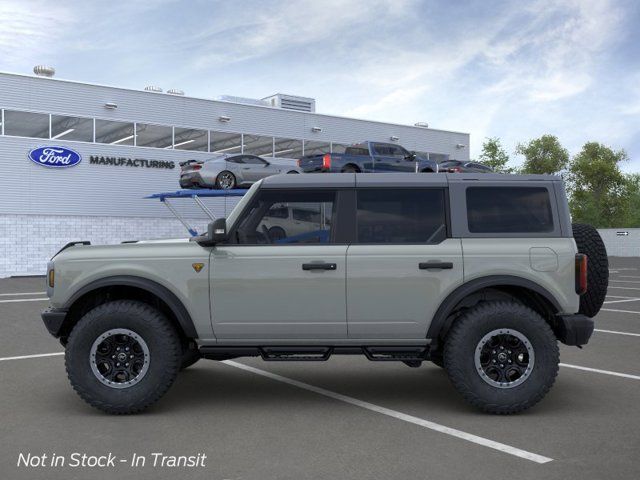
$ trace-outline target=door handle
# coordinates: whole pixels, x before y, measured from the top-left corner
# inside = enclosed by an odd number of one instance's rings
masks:
[[[315,270],[336,270],[337,268],[337,264],[333,263],[304,263],[306,264],[302,264],[302,269],[306,271]]]
[[[419,265],[419,270],[436,269],[452,269],[453,267],[453,263],[451,262],[442,262],[433,261],[429,262],[420,262]]]

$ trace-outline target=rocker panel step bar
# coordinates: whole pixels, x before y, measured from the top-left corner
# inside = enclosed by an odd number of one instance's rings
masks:
[[[341,346],[271,346],[267,347],[247,346],[232,346],[228,347],[208,346],[202,346],[199,350],[203,357],[216,360],[221,360],[242,357],[254,357],[259,356],[266,361],[327,361],[333,354],[344,355],[354,355],[363,354],[371,361],[421,361],[428,360],[428,346]]]

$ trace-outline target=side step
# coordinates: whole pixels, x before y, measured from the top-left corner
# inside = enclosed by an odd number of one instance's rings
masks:
[[[203,357],[215,360],[222,360],[240,357],[261,356],[264,361],[327,361],[333,354],[352,355],[363,354],[371,361],[386,361],[421,362],[428,359],[428,346],[367,346],[355,345],[353,346],[336,346],[332,347],[322,346],[271,346],[267,347],[245,346],[204,346],[199,349]]]
[[[409,347],[395,347],[363,347],[363,352],[370,361],[421,361],[426,360],[427,354],[427,347],[417,347],[413,346]]]

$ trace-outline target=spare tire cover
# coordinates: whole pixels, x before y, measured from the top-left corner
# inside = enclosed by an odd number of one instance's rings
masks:
[[[588,258],[587,269],[587,292],[580,297],[580,304],[579,313],[583,314],[589,317],[593,317],[600,311],[606,296],[608,287],[609,271],[608,258],[605,246],[597,230],[590,225],[584,224],[572,224],[573,234],[577,247],[579,253],[586,254]]]

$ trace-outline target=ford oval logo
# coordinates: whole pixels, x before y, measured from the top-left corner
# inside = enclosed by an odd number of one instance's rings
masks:
[[[74,166],[81,162],[82,158],[80,154],[70,149],[56,146],[47,146],[33,149],[29,152],[28,156],[30,160],[39,165],[47,167],[60,168],[65,168]]]

